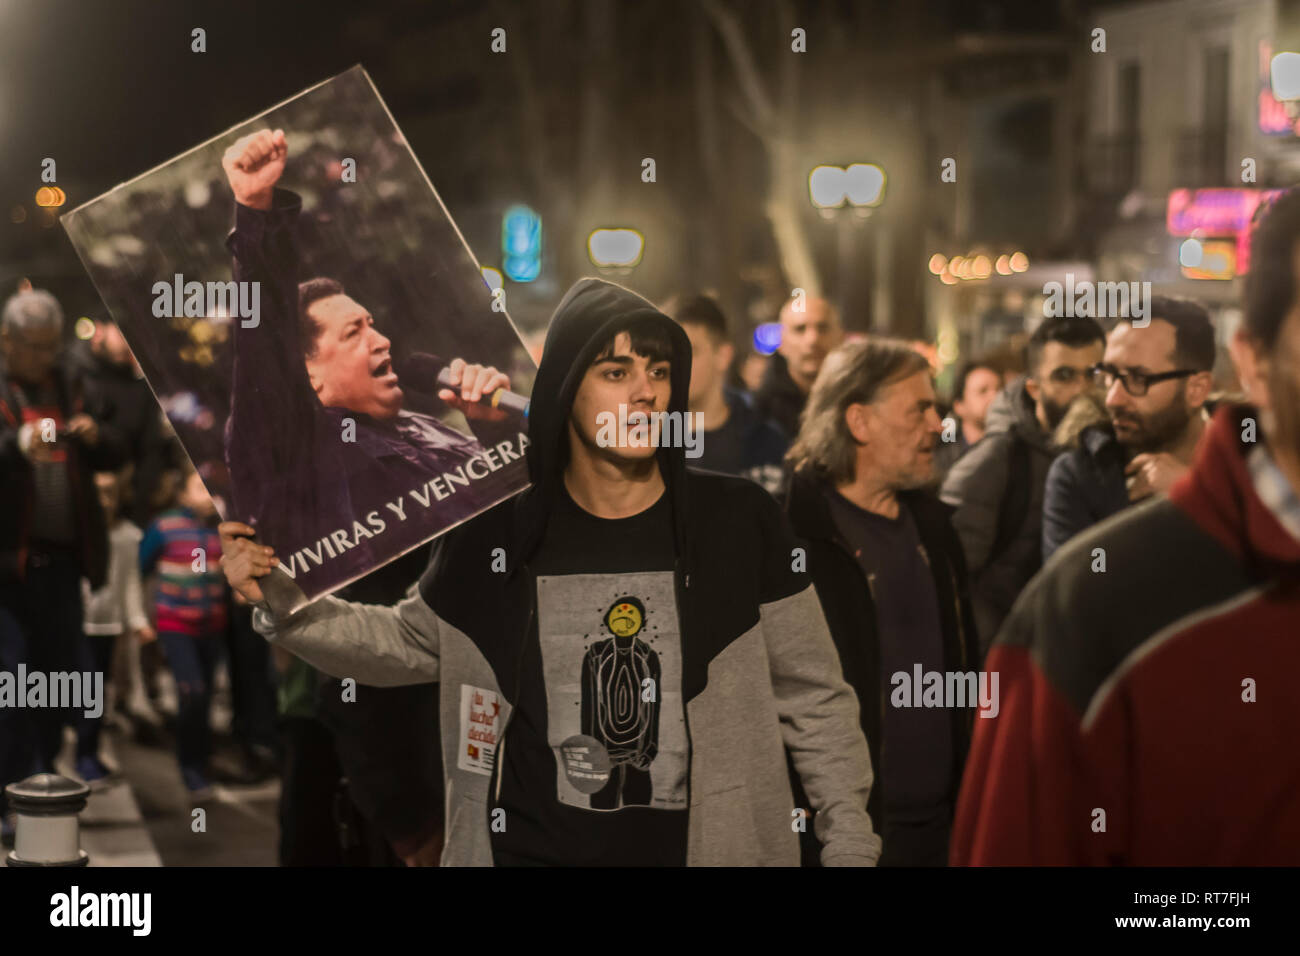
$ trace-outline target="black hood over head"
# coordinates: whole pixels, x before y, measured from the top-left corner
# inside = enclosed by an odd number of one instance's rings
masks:
[[[568,422],[574,397],[593,359],[612,337],[636,321],[647,319],[663,325],[672,347],[670,379],[671,389],[668,411],[686,415],[692,351],[685,330],[646,299],[628,289],[599,278],[583,278],[574,284],[556,307],[549,324],[541,362],[530,397],[527,461],[531,486],[516,502],[520,552],[526,561],[540,541],[562,482],[563,467],[567,460]],[[685,558],[686,503],[684,499],[685,451],[681,446],[659,448],[658,459],[673,509],[675,538],[679,557]]]

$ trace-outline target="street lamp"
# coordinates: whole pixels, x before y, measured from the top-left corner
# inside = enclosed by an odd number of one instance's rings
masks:
[[[542,226],[540,217],[526,205],[516,204],[507,209],[502,219],[502,251],[503,255],[502,270],[506,278],[514,282],[524,283],[535,281],[540,273],[540,262],[542,250]]]
[[[850,294],[851,278],[857,273],[852,230],[854,221],[869,217],[873,209],[882,203],[887,179],[884,171],[880,166],[870,163],[855,163],[846,167],[824,164],[814,167],[809,174],[808,184],[810,201],[825,219],[839,218],[838,243],[838,274],[840,314],[846,322],[850,321],[851,298]],[[852,209],[853,215],[848,217],[839,211],[845,207]]]
[[[833,211],[847,204],[866,215],[869,209],[881,205],[887,177],[879,165],[867,163],[854,163],[845,168],[831,165],[818,165],[809,173],[809,192],[811,203],[829,218],[834,215]]]
[[[845,171],[846,197],[851,204],[858,207],[874,207],[879,205],[883,199],[885,180],[884,171],[876,164],[851,164]]]
[[[1300,98],[1300,53],[1292,52],[1281,52],[1273,57],[1270,66],[1271,85],[1274,97],[1281,102]]]
[[[591,231],[588,240],[588,252],[590,260],[598,269],[622,273],[630,272],[641,260],[644,248],[644,237],[639,231],[629,228],[604,228]]]

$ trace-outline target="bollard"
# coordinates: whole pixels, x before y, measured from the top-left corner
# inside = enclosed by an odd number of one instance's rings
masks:
[[[79,867],[88,865],[88,855],[79,846],[79,812],[85,808],[90,787],[57,774],[41,773],[7,786],[4,791],[10,807],[17,816],[14,849],[7,855],[6,864],[11,867]]]

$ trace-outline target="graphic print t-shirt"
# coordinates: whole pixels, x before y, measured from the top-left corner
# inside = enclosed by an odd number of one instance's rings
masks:
[[[511,718],[503,752],[499,806],[505,810],[505,831],[492,833],[495,861],[501,865],[684,865],[686,861],[688,744],[681,688],[682,657],[674,583],[671,509],[667,493],[646,511],[625,519],[600,519],[586,512],[562,491],[542,544],[530,563],[536,590],[537,614],[524,659],[519,699]]]

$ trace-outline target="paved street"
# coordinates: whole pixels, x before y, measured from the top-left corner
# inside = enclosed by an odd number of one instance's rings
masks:
[[[275,866],[277,861],[279,780],[274,779],[252,787],[221,781],[236,774],[234,751],[229,738],[219,733],[215,739],[217,751],[213,761],[213,796],[200,805],[205,815],[203,832],[195,832],[190,799],[179,777],[171,734],[164,730],[154,732],[155,739],[146,744],[115,728],[104,733],[104,755],[121,768],[122,782],[92,793],[81,820],[82,846],[90,856],[90,866]],[[56,765],[66,774],[69,768],[70,745]]]

